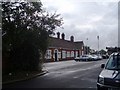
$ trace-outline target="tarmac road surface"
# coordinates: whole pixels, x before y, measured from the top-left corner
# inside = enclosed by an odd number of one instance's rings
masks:
[[[100,67],[101,64],[106,62],[106,61],[104,58],[103,60],[95,61],[81,62],[77,62],[73,60],[67,61],[56,62],[46,63],[44,65],[44,69],[47,69],[48,71],[48,73],[42,76],[37,77],[30,80],[18,82],[12,84],[4,85],[3,84],[3,88],[92,88],[96,89],[96,86],[97,78],[102,69]]]

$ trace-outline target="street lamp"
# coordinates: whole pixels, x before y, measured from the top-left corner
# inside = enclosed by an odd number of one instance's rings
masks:
[[[86,54],[88,54],[88,46],[87,44],[86,46]],[[86,38],[87,42],[88,45],[88,38],[87,39]]]
[[[99,35],[97,36],[98,42],[98,55],[99,53]]]

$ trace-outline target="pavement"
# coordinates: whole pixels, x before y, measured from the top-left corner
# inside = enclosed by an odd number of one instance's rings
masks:
[[[2,84],[9,84],[13,83],[27,80],[32,79],[39,76],[46,75],[44,74],[48,73],[48,69],[47,71],[45,64],[46,66],[46,64],[51,66],[51,64],[56,64],[54,65],[58,64],[62,64],[68,62],[73,62],[71,61],[65,61],[67,62],[63,61],[58,62],[60,63],[56,62],[52,62],[46,63],[43,65],[43,72],[33,75],[23,79],[12,80],[10,81],[2,82]],[[54,66],[54,68],[55,68],[55,67]]]
[[[48,73],[48,69],[47,71],[45,64],[46,66],[46,62],[43,66],[43,72],[33,75],[23,79],[12,80],[10,81],[2,82],[2,84],[9,84],[13,83],[27,80],[32,79],[39,76],[46,75],[44,74]],[[55,64],[55,66],[58,62],[51,62],[47,63],[48,65]],[[61,63],[62,64],[66,62],[64,61],[62,61],[58,63],[60,64]],[[65,61],[67,62],[72,62],[70,61]]]
[[[43,72],[33,75],[23,79],[18,79],[9,81],[3,82],[1,83],[4,84],[9,84],[17,82],[23,81],[35,78],[36,77],[41,76],[49,72],[47,71],[49,70],[43,70]]]

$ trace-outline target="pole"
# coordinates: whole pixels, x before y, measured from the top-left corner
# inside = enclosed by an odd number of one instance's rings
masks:
[[[97,36],[98,42],[98,55],[99,53],[99,36]]]
[[[88,54],[88,46],[87,44],[86,46],[87,51],[86,49],[87,53],[85,54]],[[87,42],[88,45],[88,38],[87,39],[86,38]]]

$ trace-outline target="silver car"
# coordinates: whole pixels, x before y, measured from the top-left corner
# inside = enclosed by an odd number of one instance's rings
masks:
[[[80,55],[80,60],[85,61],[91,61],[92,60],[92,56],[90,55],[82,55],[81,57]]]

